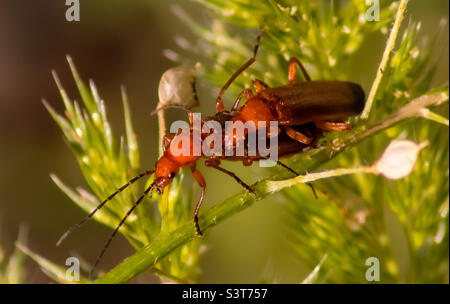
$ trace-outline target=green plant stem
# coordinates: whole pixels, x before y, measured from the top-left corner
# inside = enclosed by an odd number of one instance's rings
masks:
[[[412,243],[411,237],[406,237],[408,251],[409,261],[409,266],[406,275],[406,284],[414,284],[415,282],[415,268],[417,264],[415,251],[414,247]],[[409,224],[405,224],[407,225],[402,225],[403,231],[404,234],[408,236],[412,236],[411,235],[409,227]]]
[[[306,183],[322,179],[341,176],[352,174],[366,173],[373,174],[377,174],[377,170],[369,166],[367,167],[343,168],[332,169],[320,172],[311,173],[303,175],[300,175],[294,178],[277,181],[268,181],[267,184],[268,190],[271,192],[277,192],[282,190],[282,189],[296,185],[300,183]]]
[[[370,91],[363,111],[361,115],[361,119],[367,119],[368,117],[373,103],[379,86],[387,65],[391,53],[395,45],[401,23],[407,6],[408,0],[402,0],[397,11],[394,24],[389,37],[379,66],[377,72],[376,77],[373,83]]]
[[[449,119],[446,118],[429,110],[430,109],[423,109],[422,113],[422,117],[426,118],[445,125],[448,127],[449,125]]]
[[[166,278],[167,279],[173,282],[181,284],[193,284],[193,282],[184,280],[172,275],[165,272],[156,267],[150,271],[156,274],[160,277]]]
[[[302,282],[302,284],[311,284],[315,283],[318,277],[319,271],[320,271],[325,260],[327,259],[328,255],[329,254],[325,254],[322,258],[318,264],[313,270]]]
[[[448,86],[437,92],[418,97],[389,117],[368,128],[364,126],[356,128],[331,143],[294,156],[291,160],[292,167],[301,172],[309,171],[323,164],[341,152],[350,148],[364,139],[390,127],[408,118],[420,116],[420,112],[427,106],[438,105],[448,100]],[[96,283],[121,283],[126,282],[150,268],[177,248],[188,242],[196,236],[194,223],[190,222],[169,233],[162,233],[150,243],[125,260],[96,281]],[[288,174],[280,174],[270,179],[265,179],[253,185],[256,195],[252,196],[246,190],[238,193],[211,208],[203,213],[199,218],[199,223],[204,232],[226,219],[249,207],[257,200],[261,200],[272,193],[268,184],[273,180],[286,178]]]

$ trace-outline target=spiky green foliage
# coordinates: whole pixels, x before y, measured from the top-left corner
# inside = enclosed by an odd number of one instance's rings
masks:
[[[131,115],[125,91],[122,87],[126,137],[117,138],[113,134],[108,120],[104,101],[100,97],[92,80],[87,87],[79,75],[70,57],[67,58],[82,101],[82,106],[67,95],[55,72],[52,72],[65,106],[65,115],[60,115],[44,100],[44,104],[61,129],[78,162],[84,177],[91,191],[80,188],[73,190],[52,173],[51,177],[56,184],[75,204],[90,214],[99,204],[131,179],[146,170],[139,169],[139,147],[132,123]],[[177,227],[191,217],[190,206],[186,194],[182,192],[183,173],[174,180],[169,192],[152,199],[146,198],[127,219],[119,230],[136,249],[150,242],[159,234],[163,234]],[[198,274],[197,264],[200,242],[191,242],[173,253],[169,258],[149,269],[163,280],[194,281]],[[141,193],[139,183],[134,183],[105,204],[103,208],[94,215],[95,220],[114,229],[137,200]],[[23,251],[41,265],[52,278],[60,282],[66,282],[64,269],[22,246]],[[152,182],[152,176],[148,181],[146,187]],[[88,282],[84,277],[81,282]]]
[[[138,174],[139,158],[138,146],[131,122],[127,101],[124,94],[124,106],[126,117],[127,143],[123,137],[119,141],[113,134],[107,118],[104,101],[100,97],[93,82],[90,82],[90,89],[86,86],[78,74],[70,58],[67,57],[85,109],[81,108],[78,102],[72,101],[66,93],[55,72],[53,74],[65,106],[65,117],[59,114],[44,100],[45,106],[64,133],[66,139],[75,155],[85,179],[94,194],[82,189],[73,191],[56,177],[52,175],[54,182],[78,205],[84,210],[89,213],[106,198],[133,177]],[[121,193],[113,200],[104,206],[103,210],[95,216],[98,221],[112,228],[116,227],[122,217],[126,213],[138,196],[138,189],[137,185],[132,185],[128,190]],[[148,220],[136,221],[136,217],[130,217],[121,231],[134,246],[138,247],[147,242],[156,229],[155,223]],[[135,214],[144,215],[145,209],[138,207]]]
[[[26,283],[25,278],[25,266],[24,268],[25,255],[20,249],[16,248],[10,256],[6,256],[6,254],[0,245],[0,284],[17,284]],[[19,229],[18,237],[16,242],[24,244],[27,242],[27,229],[22,225]]]
[[[327,180],[316,184],[323,194],[317,201],[301,187],[294,187],[283,192],[288,201],[287,207],[292,215],[287,231],[292,237],[292,244],[301,259],[313,268],[326,253],[327,257],[320,269],[324,282],[365,282],[366,260],[369,256],[379,257],[381,264],[382,282],[448,282],[448,128],[430,121],[413,121],[394,128],[358,145],[354,149],[328,162],[327,167],[352,167],[373,162],[391,140],[400,137],[421,141],[430,140],[430,148],[421,157],[414,174],[401,181],[392,182],[380,177],[358,175]],[[376,30],[387,34],[387,25],[392,22],[400,1],[386,2],[380,13],[380,22],[367,22],[364,17],[367,7],[363,1],[350,1],[346,4],[336,1],[240,1],[198,0],[213,10],[215,15],[211,29],[198,24],[177,8],[178,15],[187,21],[201,37],[202,48],[189,48],[209,58],[214,58],[216,66],[204,67],[201,71],[205,78],[220,85],[251,53],[252,45],[232,28],[223,26],[226,20],[243,28],[257,28],[261,22],[265,21],[265,31],[257,61],[247,72],[234,83],[237,93],[250,83],[249,78],[258,78],[273,86],[285,84],[288,58],[294,56],[302,60],[313,79],[330,79],[353,80],[355,76],[348,72],[354,71],[352,57]],[[431,52],[438,36],[420,38],[420,22],[411,21],[404,31],[398,34],[402,39],[388,62],[383,81],[377,89],[369,121],[376,122],[399,109],[412,99],[428,92],[436,64],[430,61]],[[409,267],[401,274],[398,265],[404,262],[394,255],[386,224],[387,207],[394,212],[403,229],[408,247],[408,255],[400,258],[409,260]],[[423,116],[448,125],[448,119],[426,110]],[[448,116],[448,106],[437,110]],[[376,54],[370,54],[370,58],[381,58]],[[337,140],[334,134],[328,140]]]
[[[335,159],[329,166],[343,166],[350,167],[362,163],[371,163],[387,144],[395,138],[407,138],[417,141],[429,141],[430,145],[419,158],[416,171],[404,180],[392,182],[381,177],[367,176],[351,176],[320,182],[320,186],[327,194],[329,199],[342,214],[347,223],[340,228],[356,236],[367,235],[360,240],[349,244],[350,236],[332,246],[342,252],[355,252],[351,250],[361,246],[359,255],[346,255],[336,259],[334,264],[331,258],[326,262],[324,268],[334,269],[340,265],[365,267],[363,262],[369,255],[380,258],[383,282],[401,282],[416,283],[448,281],[448,242],[444,239],[448,232],[448,181],[448,128],[431,121],[411,121],[394,128],[359,145],[350,152]],[[410,99],[421,95],[431,89],[429,85],[436,65],[430,62],[430,54],[434,44],[425,44],[417,38],[420,25],[410,23],[405,30],[402,40],[389,63],[385,80],[378,92],[370,119],[374,121],[406,104]],[[386,215],[386,206],[394,212],[404,232],[404,241],[408,244],[407,254],[395,255],[392,242],[396,242],[389,238]],[[327,281],[336,282],[348,281],[360,283],[363,278],[353,276],[361,270],[356,269],[347,273],[347,278],[331,274]],[[437,247],[440,254],[438,258],[428,247]],[[401,271],[400,266],[409,260],[408,267]],[[306,249],[305,255],[313,254],[313,250]],[[329,235],[328,241],[341,237]],[[422,264],[432,266],[425,272]],[[316,238],[315,234],[309,234],[310,238]],[[315,261],[321,256],[316,254]],[[330,227],[332,232],[337,227]],[[333,257],[331,250],[328,256]],[[438,111],[448,111],[444,108]],[[439,234],[441,239],[435,237]]]
[[[387,31],[386,27],[392,19],[398,4],[394,3],[381,9],[379,22],[367,22],[364,17],[367,9],[364,1],[349,1],[348,5],[339,5],[340,1],[247,1],[196,0],[215,12],[211,25],[202,25],[188,16],[181,8],[175,7],[175,13],[188,24],[200,38],[198,44],[179,44],[183,48],[203,55],[207,63],[202,63],[200,72],[205,78],[219,86],[224,84],[232,73],[238,69],[252,54],[256,36],[254,31],[244,36],[240,32],[244,29],[258,28],[264,23],[264,33],[257,61],[239,78],[234,83],[232,96],[249,86],[248,76],[261,79],[271,86],[277,86],[286,84],[289,57],[296,57],[302,61],[313,79],[335,79],[348,80],[348,72],[353,61],[353,56],[372,33],[381,30]],[[234,24],[240,27],[228,27],[227,22]]]
[[[381,282],[448,282],[448,127],[435,123],[439,121],[448,125],[448,85],[436,90],[429,87],[434,68],[430,62],[431,44],[421,46],[417,24],[412,22],[406,29],[390,60],[376,93],[369,120],[354,119],[355,128],[351,132],[326,134],[318,147],[292,157],[288,162],[295,170],[304,173],[317,169],[321,166],[349,168],[372,163],[393,138],[408,138],[417,142],[429,140],[429,146],[420,155],[416,171],[404,180],[394,182],[370,175],[358,175],[334,178],[316,183],[321,196],[317,201],[302,187],[295,186],[283,192],[290,215],[285,228],[291,239],[292,251],[311,268],[311,275],[306,278],[298,278],[298,282],[365,282],[366,260],[370,255],[380,259]],[[220,86],[252,53],[255,30],[263,21],[265,30],[256,63],[235,81],[227,96],[233,96],[251,83],[250,79],[258,78],[273,86],[286,84],[287,62],[292,55],[302,60],[313,79],[334,79],[356,81],[358,77],[350,71],[357,71],[353,55],[377,32],[387,33],[400,2],[392,2],[381,9],[379,22],[367,22],[364,18],[366,7],[364,1],[312,1],[198,0],[214,13],[211,24],[199,24],[178,8],[176,14],[186,21],[199,37],[199,44],[183,44],[187,49],[205,58],[199,72],[200,78]],[[196,238],[190,215],[193,199],[187,195],[181,196],[182,176],[159,201],[150,217],[141,210],[122,232],[139,251],[98,279],[97,283],[118,283],[125,282],[156,266],[158,272],[177,277],[183,281],[195,279],[195,268],[198,262],[200,241]],[[98,198],[104,198],[129,179],[139,166],[128,150],[118,153],[108,143],[107,128],[89,122],[93,113],[102,113],[95,96],[80,85],[81,80],[75,76],[88,113],[83,115],[75,104],[62,94],[69,116],[63,118],[50,109],[74,150],[86,179]],[[256,192],[255,198],[243,191],[202,212],[199,223],[205,231],[280,189],[274,188],[270,181],[287,179],[289,175],[283,171],[253,185]],[[138,195],[137,187],[110,204],[111,214],[103,213],[95,219],[113,227]],[[395,255],[386,217],[394,218],[404,230],[404,240],[408,245],[407,257]],[[93,177],[107,167],[83,163],[83,157],[90,156],[89,149],[96,155],[106,155],[117,171],[107,172],[99,187]],[[84,191],[74,192],[62,185],[63,190],[89,212],[98,201]],[[399,266],[407,258],[409,265],[403,273]],[[377,65],[382,53],[369,56]],[[162,226],[157,218],[157,208],[163,220]],[[433,119],[420,121],[417,116]],[[368,90],[371,84],[362,84]],[[82,132],[78,135],[77,125]]]

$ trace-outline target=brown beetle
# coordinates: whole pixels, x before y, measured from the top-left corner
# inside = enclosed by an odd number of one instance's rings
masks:
[[[291,57],[288,74],[288,84],[280,87],[270,88],[263,82],[259,80],[254,80],[253,85],[256,95],[249,89],[242,90],[230,111],[226,111],[223,104],[222,97],[226,90],[235,79],[240,74],[254,62],[259,45],[261,32],[258,37],[253,56],[231,76],[218,95],[216,102],[216,112],[214,116],[203,118],[202,124],[208,121],[217,121],[222,127],[227,121],[254,122],[256,126],[261,121],[266,123],[277,121],[280,127],[277,134],[268,134],[278,139],[278,156],[280,157],[303,151],[313,145],[319,138],[323,131],[342,131],[351,129],[351,125],[345,122],[349,117],[360,113],[364,107],[365,97],[363,90],[358,84],[338,81],[312,81],[300,61]],[[132,179],[105,200],[84,219],[80,223],[73,226],[59,239],[58,244],[69,234],[94,215],[104,204],[137,180],[148,175],[155,174],[154,182],[150,185],[121,221],[105,245],[95,263],[94,269],[113,238],[127,218],[147,194],[151,194],[156,189],[160,194],[170,184],[181,168],[190,167],[195,179],[201,188],[201,194],[194,211],[194,221],[197,234],[202,235],[198,220],[199,209],[204,199],[206,183],[202,174],[196,167],[197,160],[204,157],[206,166],[212,167],[232,177],[250,193],[254,193],[250,187],[232,172],[220,167],[220,160],[242,161],[247,166],[256,160],[265,159],[262,155],[222,156],[193,155],[192,148],[195,144],[193,134],[192,116],[190,115],[191,126],[190,133],[178,133],[173,136],[167,135],[164,139],[164,153],[157,162],[154,170],[147,171]],[[168,147],[175,139],[179,140],[181,136],[186,137],[190,147],[185,154],[174,155]],[[306,82],[297,83],[297,65],[300,67]],[[296,172],[277,160],[277,164],[282,166],[296,174]],[[247,101],[239,108],[240,100],[245,96]],[[246,143],[247,132],[240,141]],[[201,133],[202,140],[208,135]]]

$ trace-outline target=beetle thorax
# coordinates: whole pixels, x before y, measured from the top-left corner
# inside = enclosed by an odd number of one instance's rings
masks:
[[[263,121],[267,123],[276,120],[272,112],[266,103],[262,99],[256,96],[247,101],[238,111],[237,115],[232,120],[240,120],[244,122],[249,121],[254,121],[256,126],[259,121]]]

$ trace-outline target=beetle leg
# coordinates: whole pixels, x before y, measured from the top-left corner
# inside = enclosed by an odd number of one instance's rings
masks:
[[[297,72],[296,68],[296,64],[299,66],[303,74],[306,81],[311,81],[311,79],[310,77],[301,63],[297,58],[293,57],[290,60],[288,74],[288,79],[290,84],[293,84],[297,82],[296,76]]]
[[[249,89],[244,89],[239,95],[234,103],[231,111],[233,112],[234,111],[238,108],[240,102],[243,96],[245,95],[246,101],[250,98],[254,96],[252,91]]]
[[[245,158],[243,161],[243,165],[246,166],[251,166],[253,164],[253,160],[249,158]]]
[[[201,133],[201,131],[202,127],[205,122],[203,118],[200,119],[201,121],[200,125],[194,124],[194,119],[195,115],[192,111],[188,113],[189,125],[189,129],[190,127],[191,132],[196,131]],[[199,126],[200,128],[199,130],[198,128]],[[197,128],[193,128],[196,127],[198,127]]]
[[[269,88],[269,86],[261,80],[256,79],[252,81],[253,87],[258,95],[263,89]]]
[[[199,199],[196,205],[194,213],[194,222],[196,230],[196,232],[198,236],[202,236],[203,235],[200,229],[199,223],[198,222],[198,218],[199,210],[204,200],[206,185],[205,179],[204,178],[201,172],[193,165],[190,168],[192,172],[195,179],[201,188],[201,194]]]
[[[349,123],[337,122],[327,122],[321,121],[319,122],[314,122],[315,126],[320,129],[326,131],[345,131],[350,130],[352,129],[352,125],[348,124]]]
[[[299,141],[299,142],[307,145],[311,143],[312,139],[313,138],[308,137],[300,132],[288,126],[286,126],[284,127],[287,135],[293,139]]]
[[[189,120],[189,124],[191,128],[193,127],[194,115],[191,111],[188,115]]]
[[[168,149],[171,142],[174,136],[169,134],[165,134],[162,141],[163,150],[164,152]]]
[[[205,163],[206,166],[214,168],[232,177],[243,187],[247,190],[250,194],[255,195],[255,193],[253,189],[248,185],[244,182],[232,172],[221,167],[220,166],[220,160],[216,159],[209,159],[211,160],[206,160]]]
[[[260,40],[263,30],[263,26],[261,25],[257,39],[255,47],[254,46],[253,56],[236,71],[235,71],[229,79],[225,84],[221,90],[216,100],[216,113],[221,112],[223,112],[225,108],[224,107],[222,97],[226,90],[237,77],[252,64],[256,61],[255,60],[259,46]]]

